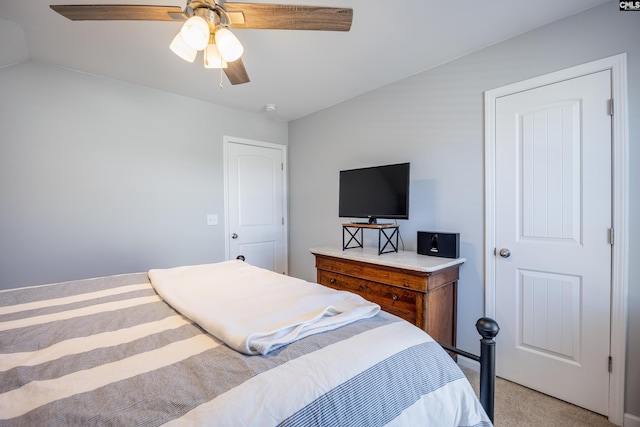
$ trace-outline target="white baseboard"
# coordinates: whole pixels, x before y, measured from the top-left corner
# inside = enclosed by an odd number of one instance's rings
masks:
[[[465,357],[461,357],[459,356],[457,360],[458,365],[467,368],[476,372],[480,372],[480,363],[471,359],[469,359]]]
[[[626,413],[624,416],[623,426],[626,427],[640,427],[640,417]]]

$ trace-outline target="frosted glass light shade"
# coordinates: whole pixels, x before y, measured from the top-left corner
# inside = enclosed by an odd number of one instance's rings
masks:
[[[178,56],[188,62],[194,62],[195,58],[197,54],[197,50],[190,47],[185,43],[182,36],[180,31],[174,38],[170,45],[170,49]]]
[[[191,16],[183,25],[180,32],[185,43],[190,47],[198,51],[205,49],[208,43],[210,31],[209,26],[205,19],[199,16]]]
[[[204,64],[205,68],[213,68],[218,69],[223,68],[227,68],[227,63],[222,59],[215,43],[210,43],[204,51]]]
[[[215,36],[215,40],[219,51],[223,59],[228,62],[232,62],[238,59],[242,56],[244,49],[242,45],[235,35],[231,31],[226,28],[221,28],[216,31]]]

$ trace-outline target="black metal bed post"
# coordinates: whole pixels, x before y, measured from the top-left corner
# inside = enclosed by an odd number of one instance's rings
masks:
[[[499,331],[499,326],[495,320],[484,316],[477,321],[476,326],[479,333],[483,338],[481,340],[480,369],[480,384],[479,397],[481,403],[492,423],[494,419],[495,372],[495,338]]]

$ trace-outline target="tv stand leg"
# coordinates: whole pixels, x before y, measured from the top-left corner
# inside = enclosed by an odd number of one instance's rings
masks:
[[[347,249],[356,248],[362,248],[364,240],[363,239],[363,229],[356,227],[343,226],[343,251]],[[345,230],[350,236],[345,244],[346,237]],[[351,242],[355,242],[355,246],[350,246]],[[355,228],[354,232],[351,231],[351,228]],[[358,233],[360,234],[358,238]]]
[[[387,235],[385,229],[379,229],[378,254],[379,255],[386,253],[394,252],[398,252],[398,228],[393,228],[391,234],[392,235]],[[383,234],[386,240],[385,245],[381,247],[381,241]],[[390,245],[391,249],[385,251],[388,245]],[[395,237],[395,245],[392,239]]]

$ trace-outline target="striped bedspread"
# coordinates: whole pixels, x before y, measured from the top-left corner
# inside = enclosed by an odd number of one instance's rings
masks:
[[[424,332],[404,321],[383,312],[372,318],[356,322],[330,332],[310,336],[262,356],[248,356],[232,350],[170,307],[152,290],[146,272],[11,290],[0,292],[0,426],[99,425],[122,426],[192,425],[223,426],[491,426],[465,377],[445,352]]]

